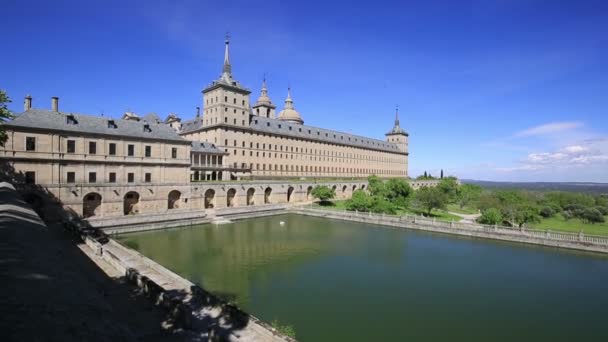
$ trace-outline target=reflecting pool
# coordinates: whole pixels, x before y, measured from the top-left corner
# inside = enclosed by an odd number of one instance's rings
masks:
[[[190,228],[120,235],[119,240],[175,272],[217,294],[234,299],[246,310],[266,321],[278,320],[294,327],[299,341],[542,341],[608,341],[608,258],[599,255],[532,246],[411,231],[395,230],[377,226],[289,214],[240,221],[224,225],[206,225]]]

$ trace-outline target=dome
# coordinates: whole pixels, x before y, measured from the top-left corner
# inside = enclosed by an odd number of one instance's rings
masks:
[[[288,121],[296,123],[303,124],[304,122],[299,113],[295,109],[293,104],[293,100],[291,99],[290,88],[288,88],[288,95],[285,101],[285,108],[279,113],[278,120]]]

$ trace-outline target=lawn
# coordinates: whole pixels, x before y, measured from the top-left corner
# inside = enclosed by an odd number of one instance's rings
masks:
[[[438,219],[436,220],[450,221],[454,220],[456,222],[460,221],[461,217],[451,214],[445,211],[439,210],[433,210],[430,217]],[[318,208],[334,210],[346,210],[346,200],[335,200],[331,202],[334,205],[320,205],[317,201],[311,205],[315,208]],[[413,208],[408,208],[406,209],[401,209],[396,213],[399,215],[420,215],[424,212]],[[426,216],[426,213],[423,214]]]
[[[596,235],[608,235],[608,222],[594,224],[584,223],[579,219],[571,219],[567,221],[559,214],[554,217],[543,220],[539,223],[531,225],[531,228],[540,229],[549,229],[557,231],[564,231],[578,233],[581,229],[585,234]],[[605,220],[608,221],[608,216]]]
[[[469,207],[466,206],[461,209],[459,205],[455,204],[449,204],[447,207],[448,211],[463,214],[477,214],[478,212],[479,211],[475,208]]]

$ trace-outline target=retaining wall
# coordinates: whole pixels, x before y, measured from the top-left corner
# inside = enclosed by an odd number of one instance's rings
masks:
[[[306,215],[374,224],[398,228],[420,230],[465,236],[524,243],[601,253],[608,253],[608,237],[569,233],[546,230],[538,230],[523,228],[519,228],[450,222],[435,220],[413,216],[400,216],[344,211],[315,209],[302,207],[292,207],[290,212]]]

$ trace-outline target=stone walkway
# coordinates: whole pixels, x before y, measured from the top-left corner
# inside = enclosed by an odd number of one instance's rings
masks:
[[[47,227],[10,186],[5,183],[0,185],[0,282],[2,286],[0,297],[0,333],[3,341],[181,341],[184,337],[163,331],[160,324],[166,314],[137,293],[119,277],[111,279],[87,257],[71,237],[58,227]]]
[[[475,223],[477,218],[481,216],[482,215],[478,213],[476,214],[465,214],[448,211],[448,213],[453,215],[461,217],[461,220],[458,222],[467,223]]]

